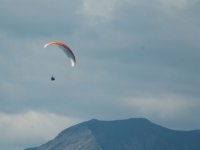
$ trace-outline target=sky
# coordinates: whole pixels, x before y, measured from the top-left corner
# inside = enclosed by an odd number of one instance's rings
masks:
[[[56,136],[62,130],[75,124],[95,118],[101,120],[113,120],[139,117],[146,118],[156,123],[169,128],[179,130],[187,130],[200,129],[200,68],[200,8],[200,0],[100,0],[28,0],[0,0],[0,134],[0,141],[1,149],[8,150],[18,150],[43,144]],[[44,49],[44,44],[52,41],[61,41],[68,45],[73,51],[77,60],[77,64],[74,68],[70,67],[70,62],[66,55],[58,48],[54,46]],[[52,74],[56,79],[53,83],[50,79]]]

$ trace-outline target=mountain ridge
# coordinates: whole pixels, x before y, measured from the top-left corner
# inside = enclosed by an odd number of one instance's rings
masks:
[[[143,118],[130,118],[123,120],[106,121],[102,121],[95,119],[89,120],[68,128],[59,133],[55,138],[48,142],[38,147],[25,149],[26,150],[183,150],[200,150],[200,130],[183,131],[179,130],[174,130],[163,127],[152,122],[147,119]]]

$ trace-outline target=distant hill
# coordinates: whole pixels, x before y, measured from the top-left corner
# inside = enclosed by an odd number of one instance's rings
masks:
[[[47,143],[35,148],[29,148],[24,150],[200,150],[200,130],[186,131],[178,131],[169,129],[155,124],[146,119],[140,118],[132,118],[127,120],[107,121],[100,121],[95,119],[85,122],[76,125],[66,129],[60,133],[57,137]]]

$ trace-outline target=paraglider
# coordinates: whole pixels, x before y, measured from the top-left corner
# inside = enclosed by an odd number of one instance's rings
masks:
[[[55,45],[59,46],[59,49],[60,47],[69,58],[71,62],[71,66],[74,67],[76,63],[76,59],[74,54],[70,48],[68,46],[61,42],[55,41],[54,42],[50,42],[44,45],[44,48],[46,48],[50,46]]]
[[[76,59],[74,54],[70,48],[68,46],[61,42],[55,41],[51,42],[50,42],[44,45],[44,48],[46,48],[53,45],[56,45],[64,51],[64,52],[69,58],[71,62],[71,66],[74,67],[76,64]],[[54,81],[55,79],[56,78],[52,76],[51,79],[51,81]]]
[[[55,79],[52,75],[51,80],[52,81],[56,80]]]

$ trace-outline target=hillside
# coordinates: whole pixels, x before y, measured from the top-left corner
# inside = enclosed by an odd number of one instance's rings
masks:
[[[132,118],[127,120],[107,121],[100,121],[95,119],[81,123],[66,129],[59,134],[52,140],[38,147],[25,149],[26,150],[200,150],[200,130],[186,131],[177,131],[166,128],[155,124],[146,119],[140,118]]]

